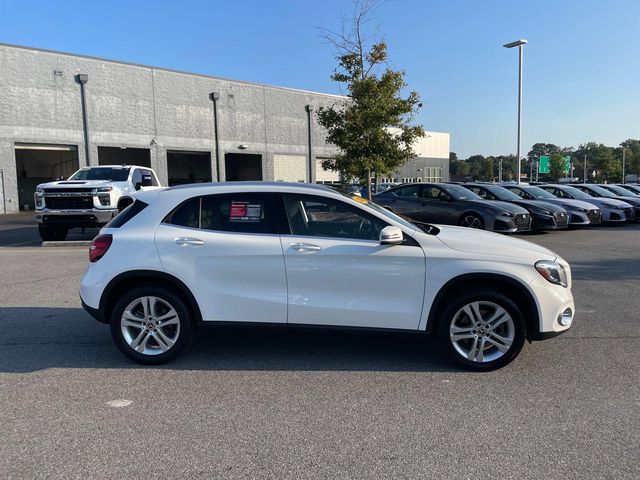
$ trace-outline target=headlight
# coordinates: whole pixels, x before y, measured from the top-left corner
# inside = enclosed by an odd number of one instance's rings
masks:
[[[503,211],[498,213],[499,216],[513,217],[514,215],[513,213],[505,211]]]
[[[620,210],[624,210],[626,207],[618,205],[614,206],[613,205],[613,209]]]
[[[39,194],[40,194],[44,193],[44,189],[40,187],[37,187],[36,189],[36,193]]]
[[[544,261],[538,261],[535,265],[536,270],[548,281],[551,283],[565,287],[567,287],[567,278],[566,273],[563,267],[559,264],[555,262],[543,260]]]
[[[99,192],[108,192],[112,191],[112,187],[110,186],[108,187],[100,187],[96,189],[98,193]]]
[[[583,213],[587,211],[586,209],[575,206],[571,206],[569,205],[562,208],[564,208],[572,211],[583,212]]]

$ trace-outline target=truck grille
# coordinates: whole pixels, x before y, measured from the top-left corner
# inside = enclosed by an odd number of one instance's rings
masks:
[[[45,204],[46,208],[51,209],[69,210],[78,209],[93,209],[93,196],[71,196],[69,197],[45,197]]]
[[[563,212],[555,212],[553,216],[556,226],[561,227],[567,226],[568,224],[569,219],[567,213]]]
[[[587,210],[587,216],[590,222],[590,223],[594,224],[597,223],[601,223],[601,215],[600,210],[597,209]]]
[[[531,227],[531,216],[528,214],[517,214],[514,219],[516,226],[518,230],[529,230]]]
[[[47,188],[46,190],[45,188],[45,193],[89,193],[93,192],[94,188]]]

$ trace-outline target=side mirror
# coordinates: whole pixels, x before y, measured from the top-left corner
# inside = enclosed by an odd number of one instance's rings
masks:
[[[392,226],[384,227],[380,233],[379,241],[381,245],[386,245],[399,244],[403,242],[404,238],[402,230],[398,227]]]

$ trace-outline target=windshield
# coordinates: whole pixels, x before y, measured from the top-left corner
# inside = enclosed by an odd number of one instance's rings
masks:
[[[614,185],[608,185],[606,189],[610,190],[617,193],[622,196],[629,196],[633,197],[637,195],[633,192],[622,187]]]
[[[342,194],[350,199],[354,200],[364,206],[371,209],[404,226],[413,230],[423,231],[420,227],[406,220],[385,208],[375,203],[369,201],[364,198],[356,196]]]
[[[538,199],[556,199],[559,198],[550,193],[538,187],[532,186],[527,188],[523,188],[526,192]]]
[[[595,193],[596,194],[592,196],[597,196],[609,198],[615,198],[617,195],[601,187],[592,185],[589,185],[589,189]]]
[[[519,200],[523,200],[519,196],[507,189],[503,187],[497,186],[485,186],[485,188],[495,195],[499,200],[508,201]]]
[[[67,180],[98,180],[121,181],[126,181],[129,175],[130,168],[128,167],[123,168],[117,167],[93,167],[79,170]]]
[[[457,185],[453,185],[449,184],[440,186],[446,191],[456,200],[482,200],[482,198],[478,195],[464,187]]]
[[[589,199],[593,198],[593,197],[586,193],[574,187],[563,187],[562,190],[563,191],[570,195],[575,199]]]

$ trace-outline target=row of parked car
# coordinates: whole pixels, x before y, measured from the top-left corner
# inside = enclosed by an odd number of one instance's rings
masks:
[[[590,184],[541,184],[537,185],[508,183],[477,183],[423,183],[405,184],[394,186],[374,195],[374,201],[395,213],[419,223],[436,223],[490,230],[502,233],[524,232],[534,230],[553,230],[606,223],[633,222],[640,219],[640,185]]]

